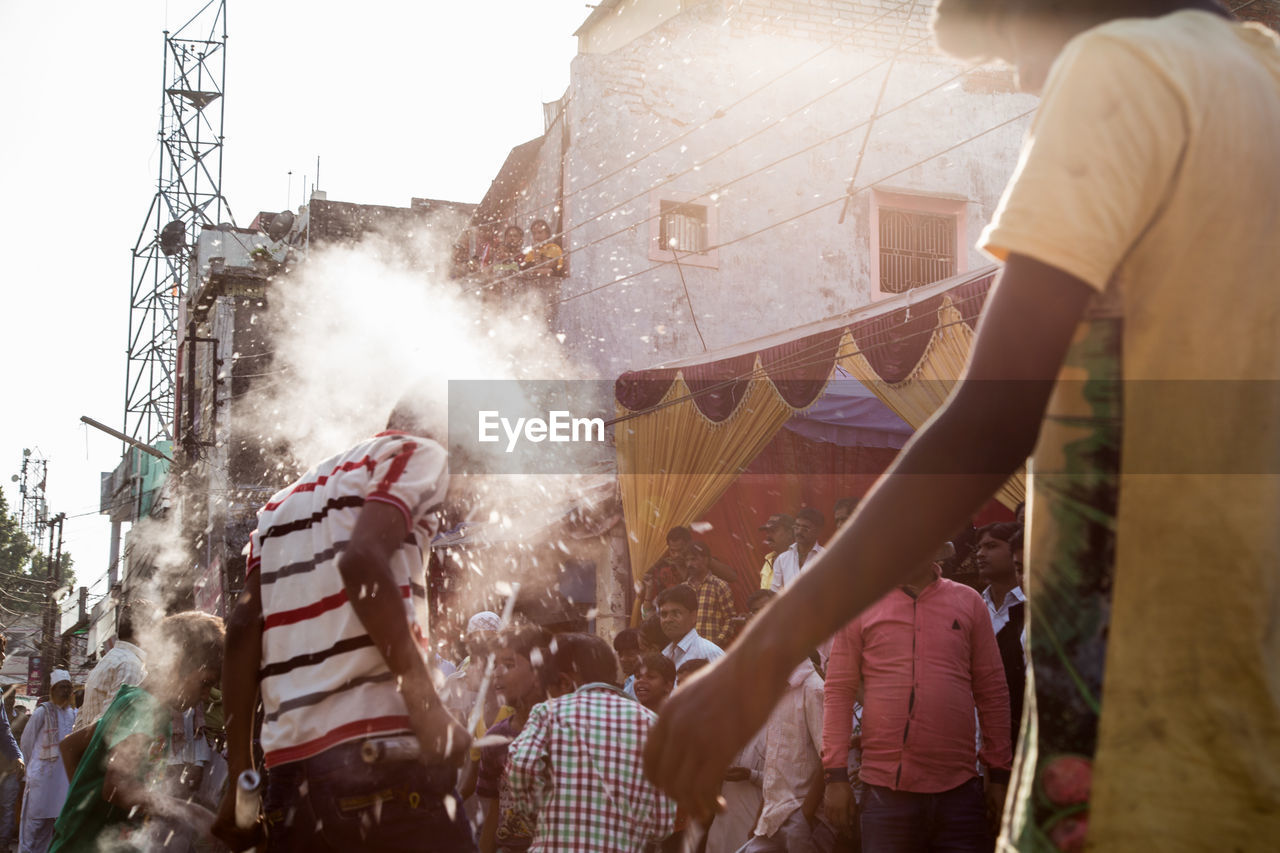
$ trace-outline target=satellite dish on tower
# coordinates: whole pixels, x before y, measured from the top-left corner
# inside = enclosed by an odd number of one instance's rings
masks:
[[[274,215],[266,226],[265,230],[268,237],[274,241],[278,241],[288,235],[292,229],[295,219],[294,215],[290,210],[286,210]]]
[[[186,248],[186,226],[182,220],[174,220],[163,227],[159,234],[160,251],[167,257],[179,254]]]

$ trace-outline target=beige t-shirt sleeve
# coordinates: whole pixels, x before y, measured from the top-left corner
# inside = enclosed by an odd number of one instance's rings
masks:
[[[1087,33],[1069,43],[1054,65],[1017,167],[992,220],[979,241],[979,247],[1002,261],[1012,253],[1027,256],[1077,277],[1099,291],[1104,290],[1118,266],[1159,212],[1176,175],[1188,135],[1183,101],[1170,81],[1149,58],[1134,47],[1103,34]]]

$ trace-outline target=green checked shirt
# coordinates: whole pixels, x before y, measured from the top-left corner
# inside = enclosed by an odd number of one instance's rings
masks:
[[[676,804],[661,794],[643,775],[642,760],[643,745],[656,716],[612,685],[593,683],[582,686],[573,693],[535,706],[523,731],[510,746],[508,773],[512,800],[538,817],[532,851],[587,853],[641,851],[674,831]]]

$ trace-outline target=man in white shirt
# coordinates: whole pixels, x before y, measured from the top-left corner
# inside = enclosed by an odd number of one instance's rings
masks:
[[[58,745],[62,739],[71,732],[77,712],[71,705],[73,687],[67,670],[54,668],[50,680],[50,699],[38,705],[23,733],[21,748],[27,761],[26,786],[22,807],[19,853],[46,853],[52,841],[54,825],[67,797],[69,782]]]
[[[805,661],[789,676],[787,692],[772,714],[764,730],[763,805],[751,839],[738,853],[817,853],[834,849],[835,831],[816,815],[821,806],[820,794],[823,786],[821,756],[823,720],[824,684],[812,661]]]
[[[146,600],[139,599],[117,606],[117,642],[104,655],[86,679],[83,704],[79,711],[73,731],[92,725],[103,715],[122,685],[140,685],[146,673],[146,652],[135,643],[135,624],[140,616],[143,621],[154,615],[152,605]]]
[[[659,619],[664,634],[670,642],[662,652],[678,668],[685,660],[704,659],[711,661],[725,654],[721,648],[698,634],[695,628],[698,606],[697,595],[688,585],[680,584],[664,591],[658,598]]]
[[[1025,620],[1025,596],[1020,585],[1012,540],[1020,534],[1021,526],[1016,523],[993,523],[978,529],[975,556],[980,579],[988,584],[981,593],[996,636],[1010,698],[1012,743],[1018,744],[1026,681]]]
[[[987,584],[981,594],[987,606],[994,631],[998,636],[1010,621],[1010,609],[1026,600],[1019,582],[1010,541],[1020,528],[1016,523],[993,523],[976,530],[978,543],[974,554],[980,580]]]
[[[793,544],[775,558],[773,565],[773,574],[770,589],[775,592],[779,592],[796,579],[808,563],[825,549],[818,543],[818,537],[825,522],[825,518],[820,511],[811,507],[804,507],[796,513],[793,529],[795,539]]]

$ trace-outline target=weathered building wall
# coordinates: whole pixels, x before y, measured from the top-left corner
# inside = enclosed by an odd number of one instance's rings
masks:
[[[514,213],[509,224],[515,224],[522,228],[528,241],[531,222],[536,219],[544,219],[556,234],[562,229],[560,202],[564,177],[564,113],[561,109],[558,116],[548,124],[524,191],[515,198]]]
[[[959,245],[971,247],[1012,171],[1033,98],[1008,92],[1008,77],[988,70],[966,78],[962,66],[918,49],[889,60],[902,35],[901,3],[900,2],[706,2],[694,5],[608,54],[579,55],[573,62],[566,110],[569,140],[564,165],[564,246],[570,254],[570,276],[562,281],[556,323],[574,354],[605,376],[753,338],[860,306],[879,294],[872,252],[873,186],[906,198],[922,194],[952,205],[960,217]],[[657,244],[657,215],[663,201],[707,206],[709,240],[719,248],[705,257],[679,256],[679,266]],[[560,134],[553,129],[538,156],[537,177],[530,181],[520,208],[531,211],[551,208]],[[921,4],[906,26],[906,45],[925,40],[927,4]],[[890,76],[859,166],[859,155],[886,71]],[[843,197],[856,168],[858,187],[842,224]],[[977,251],[960,252],[959,272],[982,263]]]

